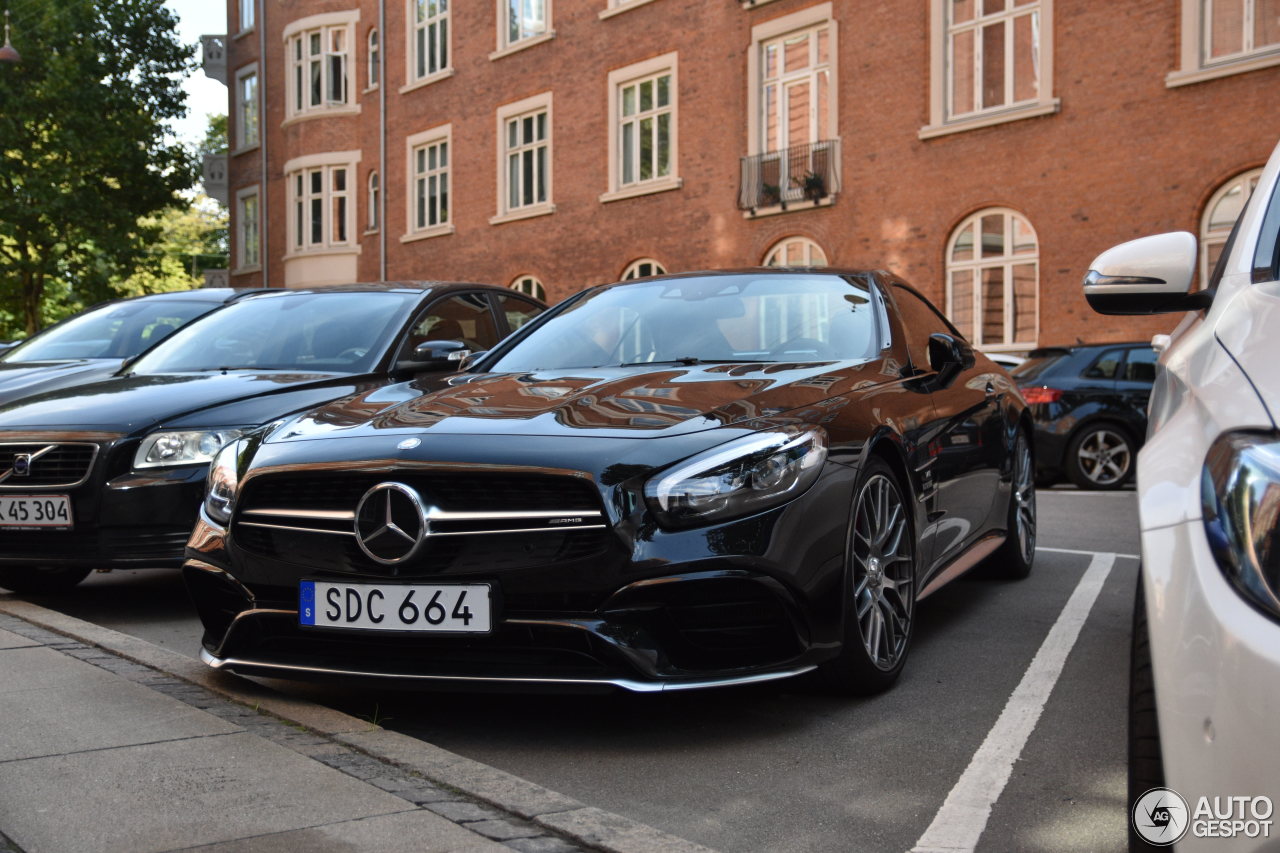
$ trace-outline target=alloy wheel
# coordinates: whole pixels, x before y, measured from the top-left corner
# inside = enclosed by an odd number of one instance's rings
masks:
[[[1015,447],[1013,479],[1013,498],[1015,505],[1014,522],[1019,551],[1024,562],[1030,563],[1034,555],[1036,536],[1036,498],[1034,465],[1029,444],[1025,437],[1020,436]]]
[[[1128,440],[1116,432],[1106,429],[1097,429],[1092,432],[1081,442],[1077,451],[1077,461],[1080,469],[1088,480],[1100,486],[1112,486],[1122,481],[1128,474],[1132,460],[1132,453]]]
[[[852,556],[854,606],[862,641],[872,663],[881,670],[892,670],[906,651],[914,603],[914,558],[907,508],[894,481],[884,474],[876,473],[865,483],[859,496],[854,522]]]

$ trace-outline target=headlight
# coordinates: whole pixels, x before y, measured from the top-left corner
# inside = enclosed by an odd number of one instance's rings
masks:
[[[1207,539],[1221,570],[1246,599],[1272,616],[1280,618],[1280,483],[1280,436],[1273,433],[1253,433],[1238,432],[1224,434],[1214,444],[1208,454],[1202,478],[1202,499]]]
[[[814,426],[790,426],[733,440],[681,463],[645,483],[645,493],[651,509],[662,526],[675,528],[695,526],[753,513],[784,503],[807,489],[817,478],[827,454],[827,436],[822,428]]]
[[[152,433],[145,438],[135,455],[134,468],[138,469],[195,464],[209,462],[221,447],[243,436],[245,429],[216,429],[189,431],[163,431]]]
[[[238,487],[239,468],[239,458],[244,448],[245,441],[237,440],[223,447],[215,456],[207,477],[206,495],[204,505],[205,514],[212,520],[225,526],[230,519]]]

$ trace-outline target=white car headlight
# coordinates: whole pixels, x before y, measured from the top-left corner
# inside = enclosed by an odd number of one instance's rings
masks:
[[[135,455],[134,468],[139,469],[197,464],[210,461],[220,448],[242,436],[246,430],[231,428],[179,431],[161,431],[150,434],[143,441]]]
[[[239,458],[244,449],[245,441],[236,440],[222,448],[214,458],[207,477],[204,510],[209,519],[225,526],[230,520],[239,484]]]
[[[1208,453],[1202,477],[1202,501],[1207,539],[1220,568],[1228,579],[1247,600],[1274,618],[1280,618],[1280,436],[1273,433],[1231,432],[1219,437]]]
[[[790,500],[804,491],[816,480],[827,455],[826,431],[816,426],[788,426],[734,440],[691,458],[656,476],[646,483],[645,494],[651,509],[662,526],[676,528],[695,526],[759,512]]]

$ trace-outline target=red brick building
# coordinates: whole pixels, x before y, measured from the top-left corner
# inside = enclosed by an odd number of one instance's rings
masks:
[[[1262,0],[556,0],[229,0],[224,74],[230,88],[231,150],[226,167],[232,213],[232,284],[294,286],[347,280],[460,279],[519,286],[555,301],[583,287],[632,275],[782,262],[890,269],[918,285],[985,349],[1024,350],[1034,345],[1143,338],[1170,327],[1168,318],[1129,320],[1092,315],[1080,295],[1080,278],[1094,255],[1117,242],[1160,231],[1188,230],[1201,236],[1208,263],[1280,134],[1280,1]]]

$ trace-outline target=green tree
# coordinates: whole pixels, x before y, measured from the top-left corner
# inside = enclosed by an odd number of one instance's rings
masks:
[[[194,49],[176,41],[176,19],[159,0],[7,0],[12,12],[14,46],[23,54],[21,63],[0,65],[0,323],[6,313],[17,328],[31,334],[69,302],[89,302],[109,295],[122,270],[132,270],[160,235],[163,210],[185,204],[178,194],[192,187],[196,177],[195,156],[168,135],[168,122],[186,113],[181,79],[192,70]]]

